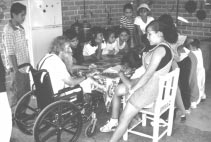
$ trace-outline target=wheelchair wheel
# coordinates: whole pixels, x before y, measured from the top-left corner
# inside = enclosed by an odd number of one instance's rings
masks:
[[[33,134],[32,130],[33,130],[34,123],[39,113],[39,110],[37,106],[36,97],[34,95],[34,90],[30,91],[23,96],[22,96],[18,102],[14,112],[14,117],[17,127],[24,133],[28,135],[32,135]]]
[[[85,131],[85,135],[88,137],[92,137],[96,132],[96,124],[95,126],[91,123],[86,127]],[[93,127],[94,127],[94,128],[93,129]]]
[[[75,105],[70,102],[62,100],[53,103],[47,106],[39,115],[36,120],[34,127],[34,138],[36,142],[44,142],[42,141],[49,142],[55,141],[60,142],[76,142],[82,130],[82,126],[83,122],[82,121],[82,117],[80,111]],[[42,130],[45,129],[47,125],[48,129],[49,130]]]

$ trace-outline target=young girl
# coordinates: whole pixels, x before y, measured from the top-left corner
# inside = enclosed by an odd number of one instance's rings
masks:
[[[196,68],[197,72],[196,70],[197,81],[199,90],[199,98],[197,102],[195,103],[197,104],[202,100],[200,99],[204,100],[202,99],[206,99],[205,88],[205,71],[203,63],[203,59],[202,52],[200,48],[200,41],[197,39],[193,39],[190,43],[189,45],[190,49],[195,56],[196,56],[197,60],[197,70]]]
[[[89,42],[84,45],[83,54],[85,60],[96,60],[96,59],[98,60],[102,58],[102,51],[106,46],[105,41],[104,43],[103,30],[99,27],[93,27],[91,30],[90,34],[90,38]]]
[[[116,42],[116,50],[115,48],[116,55],[118,53],[122,54],[127,53],[127,52],[129,49],[127,42],[129,38],[130,34],[129,30],[128,29],[123,27],[124,28],[120,28],[118,32],[118,38],[116,40],[117,44]]]
[[[117,41],[116,43],[115,31],[112,29],[107,29],[105,35],[104,35],[106,43],[106,45],[105,50],[104,48],[102,54],[104,55],[108,54],[106,55],[114,55],[116,53],[115,48],[116,50]]]

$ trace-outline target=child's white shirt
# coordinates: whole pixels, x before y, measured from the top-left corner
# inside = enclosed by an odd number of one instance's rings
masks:
[[[106,46],[103,50],[102,55],[110,54],[109,53],[109,51],[116,50],[117,45],[117,41],[116,40],[112,43],[108,43],[107,41]]]
[[[95,54],[95,53],[98,48],[98,46],[91,46],[90,42],[84,45],[83,53],[83,56],[90,56],[94,54]],[[101,46],[103,46],[101,48],[102,50],[106,48],[106,45],[104,41]]]
[[[146,23],[144,22],[143,21],[141,17],[139,16],[138,15],[135,19],[134,24],[140,26],[140,28],[144,35],[145,33],[145,29],[148,24],[152,21],[154,20],[154,18],[150,16],[147,16],[147,22]]]
[[[120,46],[120,41],[119,36],[116,40],[116,47],[115,54],[116,54],[121,50],[125,48],[126,44],[126,42],[123,42],[122,46],[121,44]]]

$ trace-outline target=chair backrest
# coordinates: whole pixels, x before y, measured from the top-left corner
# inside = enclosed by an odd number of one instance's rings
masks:
[[[176,92],[178,85],[178,81],[180,69],[178,68],[175,69],[167,74],[163,76],[160,76],[159,81],[159,92],[158,97],[155,103],[155,113],[163,114],[169,107],[174,107],[175,98],[176,96]]]
[[[53,95],[54,95],[51,83],[50,77],[48,72],[46,71],[48,70],[41,69],[43,70],[38,70],[32,69],[31,71],[34,82],[35,88],[35,94],[37,98],[37,102],[38,108],[42,109],[46,107],[48,105],[53,102]]]

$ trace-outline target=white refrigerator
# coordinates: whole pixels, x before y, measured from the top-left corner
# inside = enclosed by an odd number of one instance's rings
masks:
[[[40,60],[49,50],[49,48],[53,39],[58,36],[62,35],[62,15],[61,0],[17,0],[13,2],[18,2],[22,3],[27,6],[27,12],[25,22],[24,21],[23,26],[25,29],[26,33],[26,37],[28,41],[29,52],[31,64],[35,67]]]

